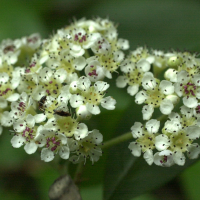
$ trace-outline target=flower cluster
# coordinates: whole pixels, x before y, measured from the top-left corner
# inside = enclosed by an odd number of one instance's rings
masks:
[[[165,53],[161,51],[149,51],[145,48],[140,47],[129,55],[123,62],[120,68],[124,75],[119,76],[116,81],[118,87],[124,88],[128,84],[128,93],[133,96],[135,95],[135,103],[140,104],[145,103],[142,110],[143,120],[148,120],[145,126],[138,122],[135,122],[131,129],[133,137],[135,141],[130,143],[129,148],[134,156],[139,156],[143,153],[144,158],[150,166],[154,162],[156,165],[168,167],[174,164],[180,165],[184,165],[185,161],[185,154],[189,159],[194,159],[198,157],[200,153],[200,145],[194,141],[200,137],[200,125],[199,121],[200,105],[200,63],[196,55],[188,52],[176,52],[174,51]],[[160,127],[160,120],[152,119],[155,108],[159,108],[161,113],[169,118],[164,124],[164,127]],[[165,74],[163,79],[160,74]]]
[[[104,108],[110,110],[115,109],[116,100],[109,96],[105,96],[110,85],[102,79],[107,78],[112,78],[112,73],[115,72],[124,60],[124,50],[128,49],[129,45],[128,41],[118,37],[117,29],[113,22],[107,19],[96,18],[92,20],[81,19],[59,30],[52,36],[46,39],[41,39],[37,33],[30,36],[15,40],[5,40],[0,45],[0,107],[1,111],[0,120],[1,124],[0,129],[1,134],[4,127],[13,127],[11,143],[13,147],[18,148],[24,145],[24,150],[29,154],[34,154],[38,148],[41,152],[41,159],[47,162],[52,161],[57,153],[62,159],[68,159],[74,163],[85,161],[88,157],[93,163],[97,161],[102,154],[101,146],[103,141],[103,135],[97,130],[89,131],[87,126],[83,121],[91,118],[92,115],[100,114],[100,105]]]

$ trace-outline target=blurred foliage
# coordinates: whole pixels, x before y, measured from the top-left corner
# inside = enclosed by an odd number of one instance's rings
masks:
[[[44,38],[49,36],[59,28],[67,25],[70,21],[84,17],[88,18],[99,16],[103,18],[108,17],[118,25],[120,37],[128,39],[131,45],[131,50],[133,50],[139,45],[146,45],[151,48],[160,49],[186,49],[192,51],[200,51],[200,44],[199,40],[200,30],[199,26],[200,12],[200,2],[193,0],[170,0],[166,1],[152,0],[103,0],[99,1],[85,0],[29,0],[25,2],[21,0],[1,0],[0,13],[0,39],[12,38],[16,38],[36,32],[39,32]],[[0,138],[0,197],[5,200],[13,199],[17,200],[32,199],[37,195],[37,199],[48,199],[47,195],[49,187],[59,175],[58,169],[54,167],[54,163],[48,164],[40,161],[39,153],[31,156],[27,155],[22,148],[18,149],[12,149],[10,142],[11,137],[6,130]],[[104,134],[104,141],[116,136],[116,128],[119,123],[122,131],[126,132],[130,130],[130,125],[134,120],[139,118],[133,103],[134,99],[129,96],[126,91],[115,87],[115,80],[109,80],[111,87],[108,94],[112,96],[117,100],[117,107],[115,111],[104,111],[102,108],[102,115],[93,117],[88,123],[89,129],[97,128]],[[81,193],[83,196],[83,200],[92,199],[100,200],[103,196],[103,178],[109,178],[104,176],[106,159],[109,159],[106,149],[102,158],[93,167],[88,160],[81,176]],[[199,162],[186,170],[181,176],[182,183],[185,193],[189,199],[194,200],[200,199],[200,194],[198,188],[198,181],[197,177],[200,176]],[[155,195],[149,194],[134,198],[136,200],[156,200]],[[76,169],[76,165],[69,164],[69,171],[72,177]],[[126,118],[129,123],[123,123],[122,118]],[[123,149],[128,155],[130,153],[128,149]],[[129,114],[125,113],[127,109],[131,112]],[[136,116],[132,118],[128,116]]]

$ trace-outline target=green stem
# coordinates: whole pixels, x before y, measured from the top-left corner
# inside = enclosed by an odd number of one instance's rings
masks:
[[[82,173],[84,164],[82,163],[84,162],[80,162],[77,167],[76,170],[74,177],[74,180],[75,184],[78,184],[80,179],[80,177]]]
[[[133,133],[129,132],[127,133],[126,133],[122,135],[108,141],[104,143],[104,146],[103,144],[102,149],[110,148],[111,147],[115,145],[128,140],[133,138],[132,134]]]

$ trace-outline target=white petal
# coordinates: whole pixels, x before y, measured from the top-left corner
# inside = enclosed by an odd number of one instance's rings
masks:
[[[141,156],[141,148],[139,144],[135,142],[131,142],[128,147],[131,151],[132,154],[137,157]]]
[[[95,115],[99,114],[100,112],[100,110],[98,106],[96,105],[92,105],[94,104],[87,103],[86,106],[87,110],[91,113]]]
[[[76,95],[72,95],[70,99],[70,103],[73,108],[76,108],[83,104],[83,102],[84,98],[80,95],[74,94]]]
[[[27,125],[30,127],[34,127],[35,123],[35,119],[34,116],[33,116],[30,114],[29,113],[26,119]]]
[[[27,154],[32,154],[36,152],[38,146],[37,145],[35,142],[29,142],[24,146],[24,150],[25,150]]]
[[[161,103],[160,105],[160,109],[161,113],[166,115],[170,114],[174,107],[173,103],[169,100],[168,99],[164,99]]]
[[[136,66],[142,70],[144,72],[146,72],[150,70],[151,65],[150,64],[146,59],[143,58],[141,59],[137,62]]]
[[[44,160],[45,162],[49,162],[53,160],[54,158],[54,153],[48,149],[47,148],[43,148],[41,152],[41,160]]]
[[[157,149],[157,150],[161,151],[166,149],[170,146],[170,142],[168,137],[166,136],[168,135],[161,134],[163,135],[159,135],[155,137],[155,146]]]
[[[106,109],[109,110],[114,110],[115,108],[116,100],[114,99],[110,96],[103,98],[101,102],[101,106]]]
[[[118,76],[118,78],[116,80],[116,86],[120,88],[124,88],[127,84],[128,81],[126,77],[124,76]]]
[[[141,91],[137,93],[135,97],[135,101],[137,104],[141,104],[145,102],[147,98],[146,92],[145,91]]]
[[[88,90],[91,84],[91,82],[88,77],[83,76],[81,77],[80,77],[77,83],[77,86],[79,89],[85,91],[83,90]]]
[[[36,114],[34,117],[36,123],[40,123],[46,120],[46,115],[42,113],[40,114]]]
[[[13,120],[14,122],[13,118],[13,114],[11,110],[11,112],[6,111],[5,110],[1,116],[1,125],[7,127],[11,127],[9,126],[13,125]]]
[[[173,94],[171,95],[166,96],[166,99],[171,101],[174,105],[178,103],[179,101],[179,97],[176,95]]]
[[[187,72],[183,70],[179,72],[178,71],[177,78],[177,82],[182,83],[186,83],[190,80],[190,76],[188,76],[188,72]]]
[[[102,143],[103,139],[103,135],[98,131],[100,130],[94,129],[94,130],[89,132],[90,137],[92,134],[92,138],[95,144],[99,144]]]
[[[152,73],[150,72],[146,72],[143,77],[142,81],[142,85],[145,90],[149,90],[153,89],[156,85],[156,81]]]
[[[200,75],[199,74],[197,74],[195,75],[194,76],[192,79],[192,82],[195,83],[196,86],[200,86]]]
[[[191,144],[188,148],[188,152],[187,153],[188,158],[193,159],[197,159],[200,153],[200,146],[196,143]]]
[[[68,159],[69,157],[70,151],[69,147],[65,146],[62,146],[59,151],[59,154],[62,159]]]
[[[137,93],[139,89],[139,85],[138,84],[134,84],[136,85],[128,86],[127,91],[131,96],[133,96]]]
[[[6,99],[11,102],[16,101],[18,100],[20,95],[17,93],[15,93],[11,95]]]
[[[54,75],[58,82],[59,81],[61,83],[63,83],[67,77],[67,73],[65,69],[59,69],[55,71],[57,72],[54,74]]]
[[[185,164],[185,157],[183,153],[178,151],[173,154],[173,159],[176,164],[181,166]]]
[[[164,76],[165,78],[172,82],[177,82],[177,71],[173,69],[169,69],[165,72]]]
[[[188,97],[190,98],[184,97],[183,100],[184,105],[188,107],[189,108],[193,108],[197,107],[198,103],[197,99],[194,97]]]
[[[85,67],[86,63],[86,62],[85,58],[81,56],[82,57],[78,57],[74,59],[74,68],[79,71],[80,71]]]
[[[105,91],[109,88],[109,84],[103,81],[97,81],[94,85],[95,90],[98,91]]]
[[[22,146],[26,140],[25,139],[22,135],[17,135],[13,136],[13,138],[11,139],[11,143],[14,148],[18,148]]]
[[[79,119],[83,120],[86,119],[86,120],[90,119],[92,115],[88,110],[86,106],[87,105],[81,105],[76,109],[76,113]]]
[[[134,138],[137,138],[142,136],[143,131],[142,127],[143,125],[139,122],[135,122],[133,126],[131,128],[132,134]]]
[[[26,128],[26,124],[24,120],[19,119],[18,121],[14,122],[13,127],[16,132],[21,132]]]
[[[2,108],[3,109],[7,107],[8,103],[6,99],[4,97],[0,97],[0,108]]]
[[[153,165],[152,164],[154,160],[153,154],[152,150],[147,150],[144,154],[143,156],[146,161],[149,165]]]
[[[78,124],[76,131],[74,131],[74,136],[76,140],[79,140],[85,138],[88,134],[88,130],[87,126],[83,123],[79,123],[81,124]]]
[[[127,50],[129,47],[129,41],[128,40],[119,38],[117,42],[117,46],[121,49],[123,50]]]
[[[162,80],[160,83],[159,87],[162,93],[166,95],[168,95],[174,93],[174,87],[171,82],[166,80]]]
[[[143,105],[142,112],[143,116],[143,120],[149,120],[151,118],[154,111],[154,107],[151,105],[145,105],[144,107]]]
[[[157,133],[160,126],[160,121],[159,121],[155,119],[150,119],[152,120],[149,120],[146,124],[147,131],[150,133]]]
[[[181,84],[178,82],[174,84],[174,89],[176,94],[180,97],[183,95],[182,88]]]
[[[196,126],[190,126],[186,128],[186,132],[189,138],[194,140],[199,138],[200,136],[200,127]]]
[[[107,78],[111,79],[112,77],[112,75],[110,71],[104,68],[103,71],[104,69],[104,74]]]

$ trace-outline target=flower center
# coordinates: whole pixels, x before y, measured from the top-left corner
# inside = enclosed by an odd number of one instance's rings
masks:
[[[170,138],[171,142],[170,149],[171,147],[172,151],[179,151],[183,152],[187,151],[187,147],[191,142],[191,141],[184,131],[181,131],[176,134],[172,134]]]
[[[193,95],[191,96],[195,96],[195,90],[197,89],[197,85],[196,87],[195,84],[189,82],[185,85],[181,85],[183,88],[183,90],[186,96]]]
[[[139,138],[136,140],[140,145],[142,149],[143,153],[144,152],[149,149],[154,149],[155,147],[155,135],[153,134],[147,133],[149,132],[144,132],[143,136]]]
[[[25,130],[23,132],[22,136],[25,137],[27,142],[28,142],[34,139],[35,134],[35,130],[26,126]]]

